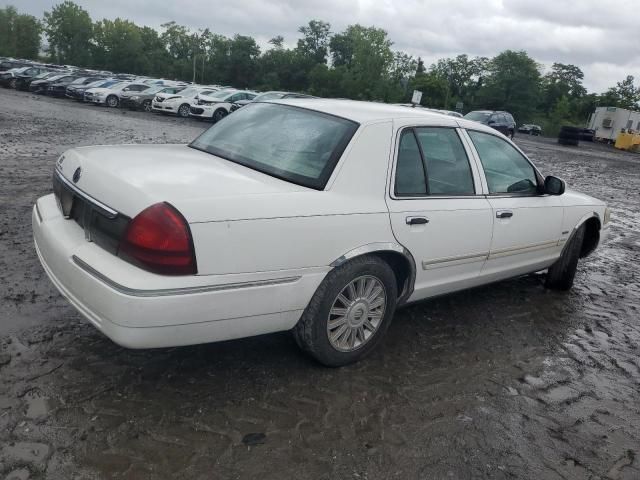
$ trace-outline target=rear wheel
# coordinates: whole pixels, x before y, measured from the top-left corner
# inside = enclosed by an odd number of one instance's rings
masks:
[[[187,104],[183,104],[179,107],[178,112],[178,116],[185,118],[189,117],[190,106]]]
[[[114,95],[109,95],[111,96],[107,97],[106,102],[107,106],[114,108],[118,106],[119,102],[119,101],[118,97]]]
[[[574,233],[565,247],[560,257],[548,270],[545,282],[545,287],[550,289],[566,291],[570,289],[573,285],[585,233],[585,225],[581,225]]]
[[[228,115],[228,113],[225,109],[221,108],[215,111],[213,115],[213,121],[216,122],[220,121],[221,120]]]
[[[15,79],[10,80],[9,85],[10,88],[15,89],[16,89],[17,83],[17,79],[13,78]]]
[[[322,282],[293,331],[296,340],[299,346],[321,363],[328,366],[341,366],[356,362],[370,353],[381,341],[394,315],[397,298],[397,283],[392,269],[387,263],[375,256],[362,256],[354,259],[332,270]]]

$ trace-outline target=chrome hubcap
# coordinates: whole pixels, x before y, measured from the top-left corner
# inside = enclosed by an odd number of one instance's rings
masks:
[[[386,304],[386,292],[383,284],[377,277],[367,275],[356,278],[344,287],[335,299],[330,310],[327,325],[327,332],[330,343],[335,349],[344,352],[348,352],[356,350],[368,342],[377,330],[383,318]]]

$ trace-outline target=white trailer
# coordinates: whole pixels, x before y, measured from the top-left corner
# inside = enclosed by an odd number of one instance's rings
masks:
[[[622,131],[629,132],[640,132],[640,112],[614,107],[597,107],[595,111],[590,117],[588,128],[594,130],[594,139],[600,141],[615,142],[617,137]]]

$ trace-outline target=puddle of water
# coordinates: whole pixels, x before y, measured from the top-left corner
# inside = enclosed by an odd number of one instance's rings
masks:
[[[54,402],[50,398],[45,396],[40,392],[36,390],[34,390],[27,393],[24,397],[26,405],[26,417],[32,419],[37,419],[46,417],[53,408],[55,408]]]

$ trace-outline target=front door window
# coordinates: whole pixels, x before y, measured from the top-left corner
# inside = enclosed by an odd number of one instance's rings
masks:
[[[479,155],[485,174],[490,194],[514,194],[535,195],[538,191],[536,172],[533,167],[520,152],[505,140],[494,135],[476,131],[469,130],[468,133]]]

